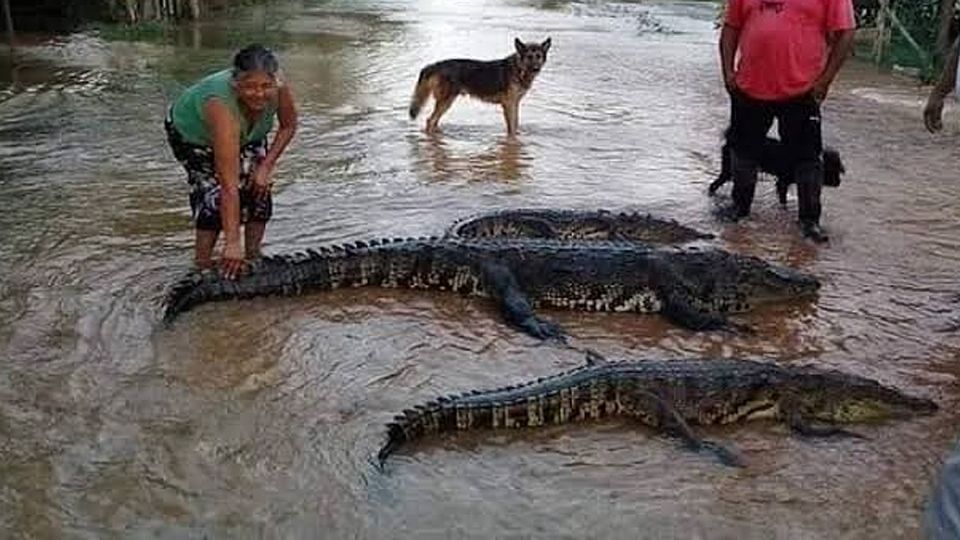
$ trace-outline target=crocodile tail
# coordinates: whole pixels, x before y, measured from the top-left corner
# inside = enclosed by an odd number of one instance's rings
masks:
[[[378,453],[378,459],[381,466],[391,454],[405,443],[413,441],[429,435],[457,430],[457,417],[455,401],[459,396],[449,396],[440,398],[417,406],[413,409],[405,409],[403,413],[394,417],[393,421],[387,424],[387,441]]]
[[[192,271],[174,285],[169,292],[164,303],[164,321],[168,323],[173,321],[178,314],[186,311],[203,302],[205,297],[209,295],[210,285],[204,282],[208,281],[202,272]]]
[[[251,266],[250,270],[236,280],[223,279],[215,272],[192,272],[172,287],[164,303],[164,320],[169,323],[180,314],[206,302],[269,296],[294,296],[305,292],[366,284],[379,285],[390,276],[390,254],[404,254],[403,245],[432,239],[410,239],[396,238],[336,245],[294,254],[265,257]]]
[[[602,378],[604,373],[615,370],[621,363],[605,362],[598,365],[585,365],[552,376],[530,380],[522,383],[489,390],[475,390],[460,394],[445,396],[404,411],[387,424],[387,441],[377,454],[381,466],[390,455],[406,443],[431,435],[469,430],[530,427],[573,420],[573,414],[555,418],[549,402],[545,402],[550,419],[546,419],[538,414],[532,416],[527,409],[527,400],[547,397],[583,384],[585,378]],[[506,408],[510,408],[511,421],[507,422],[504,416]]]
[[[317,283],[316,276],[308,275],[326,266],[322,264],[323,255],[317,252],[313,259],[313,272],[306,271],[305,256],[281,256],[265,257],[256,263],[247,273],[235,280],[224,279],[215,271],[192,271],[171,288],[164,302],[164,321],[169,323],[182,313],[207,302],[263,296],[275,294],[290,294],[300,292],[308,282]]]

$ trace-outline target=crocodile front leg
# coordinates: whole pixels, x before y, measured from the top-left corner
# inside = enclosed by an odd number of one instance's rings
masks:
[[[720,330],[750,334],[755,333],[754,329],[748,325],[731,321],[722,313],[718,311],[709,311],[705,312],[697,308],[695,304],[697,298],[690,290],[681,283],[674,283],[668,282],[659,286],[658,291],[661,302],[661,314],[673,322],[688,329],[700,331]],[[664,277],[672,274],[664,272]]]
[[[696,435],[677,410],[655,393],[647,391],[640,392],[654,403],[656,408],[659,426],[670,434],[681,439],[689,449],[696,451],[708,451],[714,454],[722,464],[729,466],[743,467],[742,459],[734,452],[715,442],[703,439]]]
[[[485,262],[481,266],[486,288],[494,299],[499,302],[503,314],[508,323],[539,339],[555,339],[565,343],[564,331],[556,324],[538,317],[535,313],[529,301],[520,288],[512,272],[504,265],[493,262]]]
[[[868,439],[864,435],[831,425],[821,426],[813,425],[804,415],[801,406],[792,399],[787,399],[780,405],[782,417],[792,431],[797,434],[804,437],[843,437],[863,439]]]
[[[728,319],[719,313],[705,313],[699,310],[693,305],[691,295],[678,286],[665,286],[660,289],[661,303],[661,314],[676,324],[692,330],[715,330],[729,327]]]

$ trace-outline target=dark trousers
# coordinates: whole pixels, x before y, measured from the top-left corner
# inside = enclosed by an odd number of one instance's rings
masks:
[[[785,154],[797,183],[799,218],[801,222],[818,223],[821,212],[820,194],[823,181],[821,122],[820,106],[815,99],[807,95],[784,101],[763,101],[754,99],[735,91],[731,98],[731,123],[730,140],[733,151],[734,186],[732,196],[738,212],[742,216],[748,215],[753,201],[758,169],[766,136],[775,117],[778,123],[779,137],[784,146]]]

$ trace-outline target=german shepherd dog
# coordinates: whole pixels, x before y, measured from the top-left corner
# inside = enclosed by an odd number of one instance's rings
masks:
[[[794,172],[789,166],[785,148],[779,140],[767,136],[759,164],[760,171],[776,177],[776,188],[780,204],[785,207],[787,203],[787,193],[790,185],[795,183]],[[841,182],[841,175],[846,172],[838,150],[825,146],[822,156],[824,167],[824,174],[823,185],[831,187],[838,187]],[[713,195],[721,186],[733,178],[731,159],[732,150],[729,141],[729,127],[724,133],[725,141],[721,151],[721,170],[718,176],[710,185],[708,189],[709,194]]]
[[[501,105],[509,136],[516,135],[519,119],[519,103],[546,62],[548,51],[552,43],[549,37],[542,43],[525,44],[519,39],[514,39],[516,53],[500,60],[486,61],[467,59],[449,59],[428,65],[421,70],[409,108],[410,119],[415,119],[429,96],[434,98],[434,110],[426,122],[425,131],[430,134],[436,131],[439,120],[460,94],[467,94],[487,102]]]

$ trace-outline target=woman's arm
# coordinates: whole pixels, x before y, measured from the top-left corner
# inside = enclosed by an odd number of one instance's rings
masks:
[[[204,104],[204,117],[211,135],[216,178],[220,187],[220,205],[221,223],[225,244],[221,263],[223,275],[229,279],[235,278],[242,268],[244,255],[240,240],[239,159],[239,129],[236,118],[227,105],[218,99],[212,97]]]
[[[267,164],[272,168],[284,151],[296,132],[298,120],[298,115],[292,90],[289,84],[285,84],[279,88],[277,116],[279,121],[278,130],[264,161]]]
[[[292,139],[297,129],[298,117],[293,94],[289,84],[285,84],[279,88],[277,114],[279,122],[278,129],[264,159],[253,174],[253,188],[257,197],[264,197],[270,192],[270,177],[279,158],[285,150]]]

